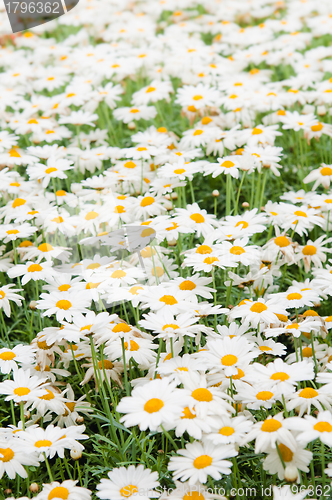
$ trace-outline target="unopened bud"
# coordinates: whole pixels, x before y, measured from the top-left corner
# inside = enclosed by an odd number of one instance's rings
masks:
[[[168,240],[168,245],[173,247],[176,246],[177,242],[177,241],[175,238],[173,239],[169,241]]]
[[[82,424],[84,421],[84,417],[82,416],[78,416],[76,419],[76,423],[78,424]]]
[[[34,300],[32,300],[29,305],[29,308],[34,311],[35,310],[37,309],[37,302]]]
[[[284,472],[285,480],[290,483],[293,483],[297,481],[298,477],[298,469],[293,465],[287,465]]]
[[[171,197],[169,193],[168,193],[164,195],[165,199],[170,200],[171,200]]]
[[[177,200],[178,198],[178,194],[176,192],[172,192],[174,193],[171,193],[171,197],[173,200]]]
[[[164,206],[167,211],[171,211],[173,208],[173,204],[171,202],[167,201],[164,204]]]
[[[213,190],[212,195],[214,197],[219,197],[220,194],[218,190]]]
[[[326,107],[323,105],[317,107],[317,114],[320,116],[324,116],[327,112]]]
[[[133,122],[129,122],[128,125],[128,129],[133,130],[136,128],[136,124],[132,121]]]
[[[70,450],[70,455],[73,460],[77,460],[81,458],[82,454],[82,453],[81,449],[78,449],[74,448]]]
[[[7,496],[8,495],[12,493],[12,490],[8,488],[9,489],[4,490],[4,492]]]
[[[242,205],[242,207],[246,208],[250,208],[248,207],[250,206],[248,202],[243,202]]]
[[[31,483],[29,487],[30,492],[35,493],[37,493],[39,490],[39,485],[36,483]]]

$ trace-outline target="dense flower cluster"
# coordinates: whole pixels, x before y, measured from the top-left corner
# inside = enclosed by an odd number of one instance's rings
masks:
[[[3,6],[1,11],[0,90],[0,240],[0,333],[0,488],[43,500],[122,500],[131,496],[146,500],[211,500],[225,498],[210,489],[222,487],[227,496],[241,485],[274,485],[274,498],[302,500],[317,484],[326,488],[332,475],[332,319],[330,307],[332,292],[332,192],[329,187],[332,177],[332,6],[330,0],[203,0],[123,0],[82,0],[74,10],[58,20],[11,37]],[[294,496],[286,483],[296,483],[308,489]]]

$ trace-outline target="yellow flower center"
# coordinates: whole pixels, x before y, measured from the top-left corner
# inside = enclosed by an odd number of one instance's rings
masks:
[[[14,234],[18,234],[19,232],[19,230],[15,229],[10,229],[12,230],[8,230],[5,232],[9,235]]]
[[[176,324],[165,324],[162,328],[163,332],[164,331],[171,328],[171,329],[175,330],[179,328],[180,327]]]
[[[119,279],[125,276],[126,276],[127,273],[124,271],[120,269],[115,271],[114,271],[111,276],[112,278]]]
[[[50,167],[46,169],[45,172],[46,174],[50,174],[58,170],[56,169],[58,168],[52,167]]]
[[[230,249],[230,253],[234,255],[240,255],[246,252],[245,251],[241,246],[234,246]]]
[[[14,453],[12,449],[8,448],[4,449],[5,448],[0,448],[0,453],[2,456],[2,457],[0,456],[0,460],[3,462],[7,462],[11,461],[14,457]]]
[[[184,280],[179,286],[180,290],[192,290],[196,288],[196,284],[189,280]]]
[[[154,276],[160,277],[165,274],[164,270],[163,268],[159,266],[155,266],[155,270],[154,267],[151,271],[151,274]]]
[[[267,346],[259,346],[259,349],[264,352],[268,351],[272,351],[272,348]]]
[[[267,306],[264,304],[260,302],[255,302],[250,308],[251,311],[255,313],[262,313],[263,311],[267,310]]]
[[[18,198],[14,200],[12,204],[12,208],[16,208],[25,204],[26,202],[26,200],[24,199]]]
[[[193,391],[191,395],[193,398],[200,402],[209,402],[213,400],[213,396],[211,392],[208,389],[204,388],[198,388]]]
[[[305,212],[298,210],[294,212],[294,215],[302,217],[307,218],[307,214]],[[331,168],[331,172],[332,174],[332,170]]]
[[[129,497],[138,492],[138,490],[137,486],[130,484],[126,486],[121,488],[120,491],[121,496],[125,497]]]
[[[150,87],[152,86],[148,87],[146,90],[146,93],[150,93],[155,91],[157,89],[154,87]]]
[[[203,134],[203,130],[199,129],[197,129],[193,134],[193,136],[199,136],[199,135]]]
[[[31,392],[29,388],[25,387],[17,387],[19,388],[15,388],[13,392],[14,392],[14,394],[20,397],[28,395]]]
[[[203,223],[205,222],[205,218],[200,214],[199,213],[195,213],[195,214],[190,215],[190,219],[197,223]]]
[[[332,168],[330,167],[323,167],[320,171],[321,175],[324,176],[331,176],[332,174]]]
[[[281,248],[286,247],[290,245],[290,242],[288,238],[284,236],[280,236],[275,238],[275,244]]]
[[[211,247],[207,245],[200,245],[196,250],[195,254],[196,253],[198,253],[202,255],[209,254],[213,251]]]
[[[52,443],[51,441],[46,439],[41,439],[43,440],[39,440],[35,442],[35,447],[40,448],[44,447],[48,447],[52,445]]]
[[[59,498],[63,500],[67,500],[67,499],[69,495],[69,491],[67,488],[60,486],[53,488],[50,492],[47,498],[47,500],[59,499]]]
[[[199,491],[190,491],[184,495],[182,500],[205,500],[205,498],[203,494],[199,493]]]
[[[15,157],[20,158],[21,156],[13,147],[9,152],[9,156],[11,157]]]
[[[235,226],[236,227],[240,227],[238,226],[242,225],[242,229],[247,228],[249,226],[248,222],[244,221],[240,221],[236,223]]]
[[[139,344],[133,340],[130,340],[130,344],[129,342],[130,347],[129,350],[131,351],[135,351],[139,350]],[[124,342],[124,346],[127,351],[128,349],[128,343],[126,342]]]
[[[193,465],[196,469],[202,469],[208,467],[212,464],[212,457],[211,457],[207,455],[201,455],[194,460]]]
[[[307,399],[311,399],[318,396],[319,393],[314,389],[309,387],[308,387],[304,389],[299,393],[299,397],[301,397]]]
[[[263,133],[263,130],[259,128],[257,128],[255,127],[252,132],[252,135],[259,135]]]
[[[305,255],[315,255],[317,252],[317,250],[315,246],[313,245],[307,245],[303,248],[302,253]]]
[[[47,393],[44,395],[40,397],[40,399],[45,400],[51,400],[55,398],[55,396],[53,392],[47,389],[46,388]]]
[[[270,391],[261,391],[256,394],[256,399],[264,401],[268,401],[269,400],[273,397],[273,393]]]
[[[332,432],[332,425],[328,422],[322,421],[320,421],[314,425],[313,429],[319,432]]]
[[[281,444],[278,445],[279,450],[284,462],[291,462],[293,458],[293,452],[285,445],[281,443]]]
[[[266,419],[263,423],[261,427],[261,430],[264,432],[268,432],[270,433],[275,432],[282,427],[282,424],[276,419],[272,418],[270,419]]]
[[[227,354],[221,358],[221,361],[222,365],[227,366],[233,366],[238,360],[238,359],[235,355],[231,354]]]
[[[152,398],[145,403],[144,408],[145,411],[151,414],[151,413],[155,413],[161,410],[164,406],[164,404],[162,400],[158,398]]]
[[[38,246],[38,250],[45,253],[53,250],[53,249],[52,245],[51,245],[47,243],[44,243]]]
[[[287,297],[288,300],[299,300],[303,297],[302,296],[300,293],[294,292],[287,295]]]
[[[90,211],[86,214],[85,219],[86,220],[92,220],[96,218],[99,214],[97,212],[93,211]]]
[[[276,372],[272,374],[270,378],[271,380],[275,380],[284,381],[289,379],[290,378],[288,374],[284,372]]]
[[[105,371],[106,370],[111,370],[113,367],[114,366],[112,362],[108,360],[104,359],[103,362],[101,361],[98,362],[99,369],[102,370],[104,366]]]
[[[190,407],[185,407],[182,414],[181,419],[192,419],[196,418],[196,415],[191,412],[189,408]]]
[[[229,160],[225,160],[222,164],[219,165],[222,167],[227,168],[231,168],[235,166],[235,162],[234,164],[233,162]]]
[[[318,124],[311,126],[311,130],[314,132],[318,132],[322,130],[323,129],[323,125],[319,122]]]
[[[33,264],[28,267],[27,271],[31,273],[35,272],[39,272],[43,270],[42,266],[41,266],[38,264]]]
[[[308,358],[312,356],[313,354],[312,348],[310,347],[306,347],[302,349],[302,353],[303,357],[308,357]]]
[[[66,310],[70,309],[72,306],[71,302],[67,300],[60,300],[58,301],[57,301],[56,305],[59,309]]]
[[[60,285],[58,288],[58,290],[62,292],[65,291],[69,291],[67,290],[71,288],[71,285],[67,284],[62,284],[64,285]]]
[[[203,262],[206,264],[211,265],[215,262],[220,260],[216,257],[209,257],[205,258]]]
[[[129,292],[133,295],[138,295],[138,290],[143,290],[143,287],[136,285],[132,287],[129,290]]]
[[[60,216],[58,217],[56,217],[52,219],[52,222],[55,222],[60,224],[60,223],[64,222],[64,219]]]
[[[153,204],[155,200],[153,197],[149,196],[142,198],[141,204],[140,202],[141,207],[145,207]]]
[[[125,333],[130,332],[131,328],[128,324],[124,323],[119,323],[115,325],[112,330],[115,333],[120,333],[118,332]]]
[[[1,353],[0,354],[0,359],[4,361],[9,361],[15,358],[16,356],[14,352],[10,351],[6,351]]]
[[[167,305],[174,305],[178,303],[176,299],[171,295],[163,295],[159,300],[160,302],[164,302]]]
[[[219,430],[219,434],[223,435],[224,436],[229,436],[233,434],[234,434],[235,431],[234,428],[233,428],[229,426],[224,426]]]

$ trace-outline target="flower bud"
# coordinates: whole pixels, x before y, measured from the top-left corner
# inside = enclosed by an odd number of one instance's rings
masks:
[[[34,300],[32,300],[29,305],[29,308],[34,311],[35,310],[37,309],[37,302]]]
[[[174,237],[172,240],[168,241],[168,246],[174,247],[175,245],[176,247],[177,241]]]
[[[298,477],[298,469],[293,465],[287,465],[284,472],[286,482],[293,483],[297,481]]]
[[[72,448],[70,451],[70,455],[73,460],[77,460],[81,458],[82,454],[82,453],[81,449],[76,448]]]
[[[128,125],[128,129],[133,130],[136,128],[136,124],[132,121],[133,122],[129,122]]]
[[[250,206],[248,202],[243,202],[242,205],[243,208],[249,208],[249,206]]]
[[[217,198],[217,196],[218,198],[220,194],[218,190],[213,190],[212,195],[212,196]]]
[[[31,483],[29,487],[29,491],[33,493],[37,493],[39,490],[39,485],[36,483]]]
[[[323,105],[317,107],[317,113],[319,116],[323,116],[326,115],[327,111],[325,106]]]

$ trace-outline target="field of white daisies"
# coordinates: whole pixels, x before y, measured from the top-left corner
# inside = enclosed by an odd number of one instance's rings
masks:
[[[332,0],[81,0],[78,6],[56,21],[12,36],[3,4],[0,13],[0,415],[0,499],[73,500],[211,500],[332,498],[332,187]]]

